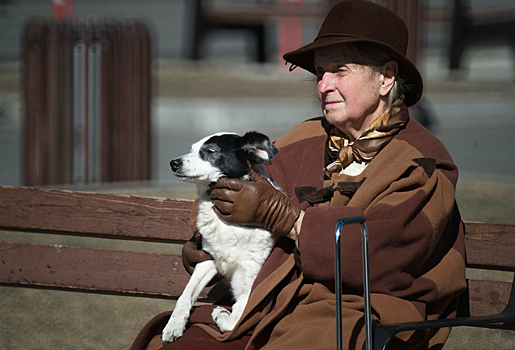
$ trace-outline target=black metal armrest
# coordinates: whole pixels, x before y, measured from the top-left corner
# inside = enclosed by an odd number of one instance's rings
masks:
[[[405,331],[450,327],[465,326],[504,329],[511,329],[515,330],[515,288],[512,288],[515,281],[515,275],[511,290],[510,298],[506,307],[500,314],[492,315],[480,316],[460,317],[452,319],[448,319],[416,322],[412,323],[403,323],[379,326],[374,330],[373,341],[374,345],[373,350],[386,350],[390,342],[396,334]]]

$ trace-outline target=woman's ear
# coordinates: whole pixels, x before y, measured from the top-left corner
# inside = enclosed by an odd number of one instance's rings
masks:
[[[398,63],[393,60],[386,62],[381,71],[381,78],[380,95],[385,96],[389,93],[393,86],[397,76],[398,72]]]

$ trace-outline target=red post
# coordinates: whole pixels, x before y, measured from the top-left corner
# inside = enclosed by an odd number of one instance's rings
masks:
[[[52,0],[52,16],[54,20],[59,21],[65,20],[67,18],[73,18],[74,16],[74,11],[73,0]]]
[[[303,28],[301,19],[297,16],[293,15],[288,15],[280,18],[279,29],[279,61],[280,65],[284,65],[284,61],[282,59],[282,55],[287,52],[294,50],[302,46],[302,32]],[[280,3],[283,8],[292,12],[293,13],[304,5],[302,0],[281,0]]]

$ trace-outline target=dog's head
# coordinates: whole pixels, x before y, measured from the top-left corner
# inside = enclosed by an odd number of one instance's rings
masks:
[[[248,179],[250,174],[250,165],[256,165],[266,163],[276,156],[279,151],[271,142],[267,136],[257,132],[247,132],[243,137],[233,133],[218,133],[207,137],[193,144],[190,153],[182,156],[171,161],[170,165],[173,172],[178,178],[182,180],[199,184],[215,182],[222,177],[226,177]]]

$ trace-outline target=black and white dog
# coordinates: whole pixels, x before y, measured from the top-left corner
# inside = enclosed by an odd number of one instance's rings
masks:
[[[211,184],[223,177],[239,178],[249,181],[251,167],[265,169],[262,165],[272,159],[279,151],[270,141],[268,137],[258,132],[249,132],[242,136],[231,133],[218,133],[207,137],[192,145],[191,152],[169,162],[173,172],[180,180],[196,183],[199,198],[198,209],[197,226],[202,237],[202,248],[212,255],[214,259],[197,264],[191,277],[177,303],[173,313],[163,331],[162,336],[163,343],[170,343],[182,336],[189,317],[191,308],[205,286],[219,273],[229,282],[235,302],[231,312],[219,306],[213,310],[212,316],[219,329],[223,332],[232,330],[242,315],[248,300],[253,283],[278,238],[268,231],[263,229],[244,227],[223,222],[213,210],[213,205],[208,194]]]

